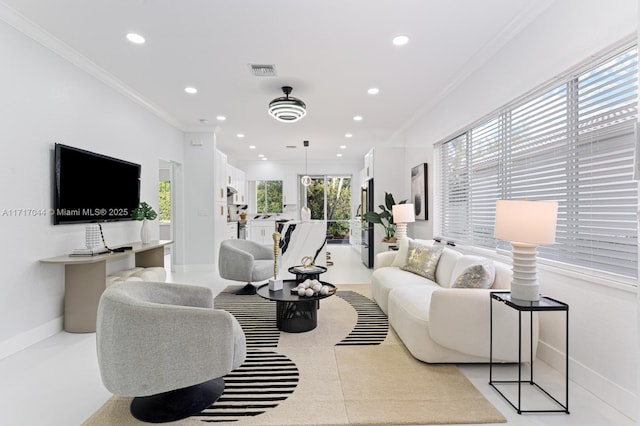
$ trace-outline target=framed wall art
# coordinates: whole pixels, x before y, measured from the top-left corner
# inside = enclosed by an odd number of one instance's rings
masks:
[[[427,173],[428,167],[427,163],[424,163],[411,168],[411,198],[410,202],[414,203],[415,215],[415,220],[428,220],[428,200],[427,189],[428,177]]]

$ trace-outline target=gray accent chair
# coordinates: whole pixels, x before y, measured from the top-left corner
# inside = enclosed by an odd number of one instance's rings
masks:
[[[244,287],[237,291],[236,294],[256,294],[256,287],[253,286],[252,282],[259,282],[267,280],[273,276],[274,260],[273,248],[250,240],[234,239],[229,239],[221,241],[218,263],[220,276],[225,279],[236,281],[241,281],[247,283]]]
[[[156,423],[174,421],[199,413],[217,400],[224,389],[223,376],[242,365],[246,356],[245,335],[237,320],[228,312],[213,308],[213,296],[210,288],[179,284],[134,281],[114,283],[103,292],[98,306],[96,332],[98,360],[103,383],[109,391],[120,396],[135,397],[131,404],[131,413],[139,420]]]

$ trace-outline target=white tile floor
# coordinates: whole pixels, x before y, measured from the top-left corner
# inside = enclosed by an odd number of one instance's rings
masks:
[[[61,332],[12,356],[0,361],[0,424],[15,426],[64,426],[79,425],[111,396],[101,383],[95,351],[95,334],[73,334]],[[631,425],[635,423],[576,384],[570,383],[570,414],[530,414],[518,415],[488,384],[488,367],[484,365],[464,365],[459,368],[513,425],[617,425]],[[323,277],[328,281],[338,283],[369,283],[370,271],[361,264],[359,254],[349,246],[329,246],[333,265]],[[558,390],[561,396],[564,382],[563,376],[539,360],[536,364],[536,380],[549,390]],[[211,273],[171,273],[170,280],[174,282],[185,282],[208,286],[215,291],[221,290],[226,284],[217,282]]]

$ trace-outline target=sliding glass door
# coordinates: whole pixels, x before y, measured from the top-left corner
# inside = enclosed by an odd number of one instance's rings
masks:
[[[351,217],[351,176],[339,176],[317,175],[311,177],[311,183],[308,188],[301,185],[301,192],[303,199],[311,211],[311,220],[324,220],[327,224],[327,233],[328,243],[332,244],[339,243],[348,243],[349,229],[349,221]]]

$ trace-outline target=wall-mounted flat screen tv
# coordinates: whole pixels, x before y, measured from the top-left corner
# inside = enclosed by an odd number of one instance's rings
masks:
[[[140,195],[140,185],[141,165],[61,144],[55,144],[54,165],[54,209],[53,220],[54,224],[65,224],[131,220],[131,211],[139,205]]]

